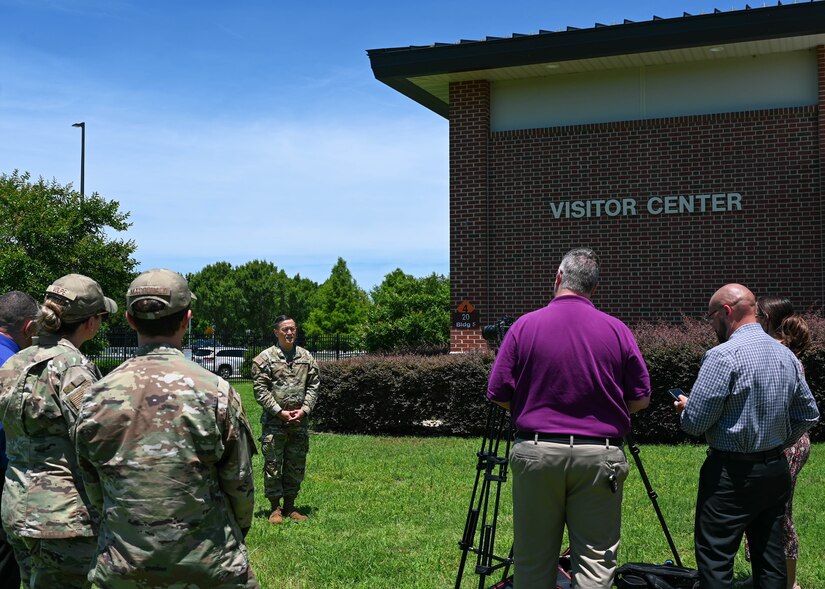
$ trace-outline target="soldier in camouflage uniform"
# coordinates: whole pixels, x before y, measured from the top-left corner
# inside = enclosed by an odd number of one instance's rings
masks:
[[[184,277],[169,270],[150,270],[135,278],[127,293],[127,321],[138,333],[138,353],[92,387],[83,399],[75,438],[80,468],[91,501],[103,511],[96,562],[89,579],[102,589],[206,588],[213,589],[261,589],[251,569],[244,538],[252,523],[254,492],[251,457],[255,452],[254,441],[238,394],[227,382],[185,358],[180,347],[191,316],[190,303],[194,298]]]
[[[89,277],[73,274],[61,278],[49,287],[37,318],[38,336],[32,346],[14,355],[0,369],[0,417],[5,427],[9,462],[2,499],[2,522],[19,565],[24,586],[30,588],[85,588],[90,586],[87,577],[95,554],[98,514],[91,506],[78,472],[77,460],[70,435],[75,422],[80,399],[89,386],[100,378],[100,374],[78,349],[82,343],[94,337],[100,327],[103,317],[118,310],[116,304],[104,296],[100,286]]]
[[[308,417],[316,403],[320,381],[317,363],[307,350],[295,344],[297,329],[295,321],[284,314],[276,319],[274,332],[278,340],[277,344],[265,350],[253,360],[251,368],[255,398],[263,408],[261,441],[264,460],[264,477],[265,495],[271,502],[270,524],[282,524],[284,516],[299,522],[308,518],[295,509],[295,501],[305,474],[306,458],[309,446]],[[280,507],[280,497],[284,497],[284,507]]]

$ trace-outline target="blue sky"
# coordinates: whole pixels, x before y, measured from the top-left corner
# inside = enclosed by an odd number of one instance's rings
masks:
[[[396,267],[416,276],[449,272],[447,121],[374,80],[365,50],[552,30],[640,20],[745,8],[745,2],[671,1],[415,1],[305,2],[182,0],[0,0],[0,174],[18,170],[80,187],[80,132],[71,123],[86,121],[86,191],[119,201],[134,225],[122,236],[135,240],[140,269],[163,266],[187,273],[219,260],[239,264],[255,259],[267,259],[286,271],[323,282],[339,256],[344,258],[360,286],[368,291]]]

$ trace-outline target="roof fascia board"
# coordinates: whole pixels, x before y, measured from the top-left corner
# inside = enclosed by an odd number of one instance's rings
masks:
[[[825,32],[825,2],[816,1],[805,4],[797,4],[617,25],[612,26],[442,46],[368,50],[375,78],[388,84],[388,78],[408,78],[425,75],[434,75],[619,55],[808,35]]]
[[[380,79],[380,81],[425,107],[449,120],[449,104],[443,101],[432,94],[424,90],[404,77],[393,77],[389,78]]]

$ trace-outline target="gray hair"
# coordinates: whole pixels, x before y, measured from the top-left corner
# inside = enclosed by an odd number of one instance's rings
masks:
[[[566,252],[558,269],[562,274],[560,288],[569,290],[584,295],[591,295],[599,280],[600,270],[600,263],[598,257],[594,251],[588,248],[576,248]]]
[[[29,295],[20,291],[10,291],[0,297],[0,329],[12,335],[19,335],[25,321],[30,320],[34,320],[38,312],[38,306],[35,300]]]

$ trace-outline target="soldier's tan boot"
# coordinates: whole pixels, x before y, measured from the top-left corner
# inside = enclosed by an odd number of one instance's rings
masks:
[[[295,497],[284,497],[284,505],[283,512],[284,516],[289,518],[295,521],[304,521],[308,519],[307,516],[300,513],[296,510],[294,505]]]
[[[279,525],[283,523],[283,516],[282,511],[280,505],[280,497],[274,497],[270,499],[272,511],[268,519],[269,523],[272,524]]]

